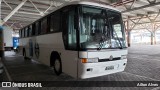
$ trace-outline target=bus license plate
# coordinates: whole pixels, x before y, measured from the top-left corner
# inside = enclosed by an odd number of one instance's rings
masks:
[[[106,70],[113,70],[114,68],[114,66],[109,66],[104,69]]]

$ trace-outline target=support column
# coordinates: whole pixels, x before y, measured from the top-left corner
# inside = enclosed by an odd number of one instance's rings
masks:
[[[156,43],[156,37],[155,39],[156,36],[155,31],[156,33],[155,22],[156,21],[151,21],[152,28],[151,35],[151,45],[157,44]]]
[[[154,31],[154,43],[156,46],[156,31]]]
[[[127,31],[128,35],[127,39],[128,45],[129,48],[131,45],[131,32],[129,31]]]
[[[131,35],[129,27],[129,17],[126,23],[127,23],[127,39],[128,47],[132,46],[131,45],[131,36],[129,35]]]
[[[0,0],[0,57],[3,57],[4,56],[4,52],[3,39],[3,29],[1,16],[1,4],[2,0]]]
[[[154,42],[153,38],[154,40],[154,35],[152,31],[151,33],[151,45],[155,44],[154,43],[153,40]]]

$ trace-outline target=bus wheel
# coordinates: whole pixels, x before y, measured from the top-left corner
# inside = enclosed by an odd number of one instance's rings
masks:
[[[53,67],[56,74],[56,75],[60,75],[62,72],[62,64],[60,59],[57,55],[57,57],[53,56],[52,58],[53,62],[52,61],[53,65],[52,67]]]

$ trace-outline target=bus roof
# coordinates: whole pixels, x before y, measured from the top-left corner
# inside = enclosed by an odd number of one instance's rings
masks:
[[[49,13],[40,18],[40,19],[50,14],[55,11],[60,9],[66,6],[73,5],[79,5],[77,4],[82,5],[89,5],[93,6],[100,7],[113,10],[120,12],[119,10],[115,8],[108,4],[108,5],[105,3],[94,1],[70,1],[72,2],[68,2],[63,4],[59,6],[54,8],[52,11],[52,12]],[[25,28],[26,27],[27,27],[33,23],[34,23],[39,20],[39,19],[26,26],[22,28],[21,29]]]
[[[101,7],[114,10],[120,12],[119,10],[106,3],[95,1],[71,1],[73,2],[68,2],[63,4],[59,6],[59,8],[56,8],[52,11],[59,10],[57,9],[70,5],[74,5],[78,4],[89,5],[94,6]]]

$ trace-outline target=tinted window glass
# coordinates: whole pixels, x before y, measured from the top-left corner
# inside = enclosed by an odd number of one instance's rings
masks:
[[[108,19],[110,23],[112,30],[111,28],[112,32],[111,34],[112,38],[112,41],[111,41],[113,45],[112,47],[126,47],[125,35],[124,34],[123,24],[121,16],[121,14],[116,12],[110,11],[108,13]]]
[[[104,49],[117,48],[121,48],[126,47],[125,44],[125,40],[123,34],[124,30],[123,32],[122,24],[123,25],[122,21],[121,14],[118,12],[111,11],[99,8],[87,7],[82,7],[82,13],[80,17],[80,47],[82,50],[91,49]]]
[[[40,22],[38,22],[40,21],[36,22],[35,27],[35,33],[36,35],[40,34]]]
[[[32,26],[32,35],[35,35],[35,22]]]
[[[28,27],[26,27],[25,30],[25,37],[28,37]]]
[[[22,30],[20,30],[20,31],[19,34],[20,32],[20,37],[22,37]]]
[[[29,26],[26,28],[28,29],[27,32],[27,37],[29,37]]]
[[[103,12],[103,9],[94,8],[84,7],[82,9],[82,14],[80,22],[81,23],[80,36],[80,47],[84,49],[89,48],[98,48],[101,46],[99,45],[98,45],[101,39],[101,38],[106,31],[104,30],[106,30],[105,27],[109,24],[105,23],[107,22],[106,19],[107,18],[105,12],[104,10]]]
[[[21,30],[19,30],[19,36],[21,39],[22,34],[21,36]]]
[[[51,27],[50,32],[55,32],[60,31],[60,11],[58,11],[54,12],[54,13],[51,17],[51,24],[50,22]]]
[[[22,37],[24,37],[24,29],[22,29]]]
[[[41,34],[45,34],[46,33],[48,28],[47,23],[47,18],[43,18],[45,19],[42,19],[41,24]]]
[[[32,26],[31,24],[28,28],[29,32],[29,36],[32,36]]]
[[[75,26],[74,28],[74,23],[76,23],[74,19],[75,19],[76,14],[74,9],[70,10],[64,10],[62,15],[63,15],[62,19],[63,23],[62,21],[63,33],[63,38],[65,46],[66,49],[71,50],[76,50],[77,48],[77,41],[76,34],[77,36],[76,31],[75,27],[76,28]]]

